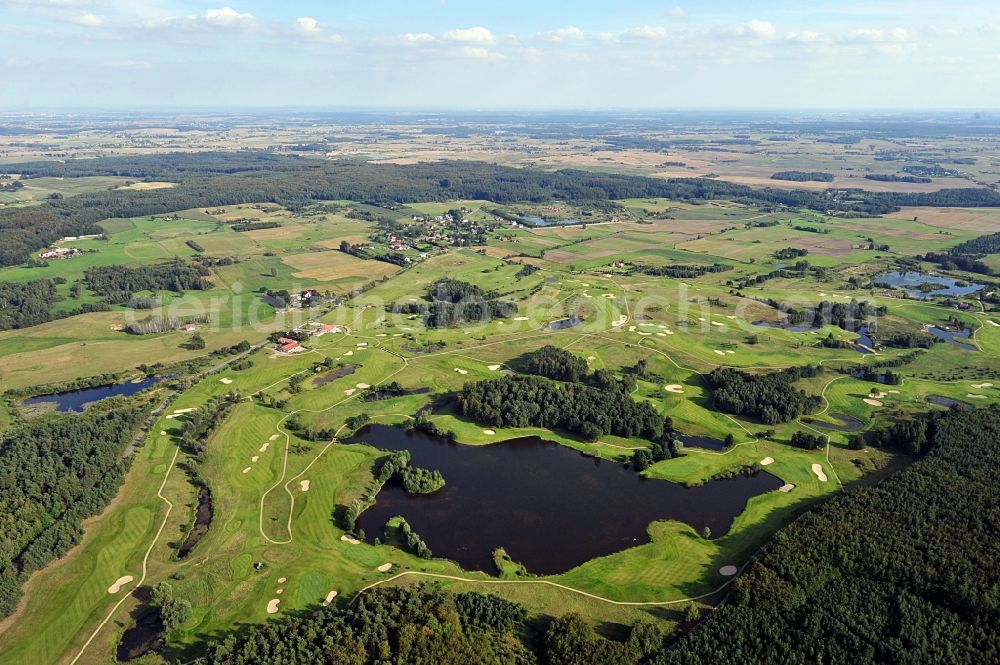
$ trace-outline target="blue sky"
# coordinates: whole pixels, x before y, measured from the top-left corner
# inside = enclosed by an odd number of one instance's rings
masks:
[[[703,0],[699,2],[470,0],[197,1],[185,0],[0,0],[0,109],[259,107],[492,109],[714,108],[814,109],[819,108],[1000,108],[1000,0],[770,1]]]

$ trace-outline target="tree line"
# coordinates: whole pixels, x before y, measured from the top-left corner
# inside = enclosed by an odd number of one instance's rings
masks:
[[[1000,193],[986,188],[950,189],[926,193],[876,193],[859,190],[828,190],[820,192],[751,187],[707,178],[662,179],[569,169],[554,172],[533,168],[517,168],[463,161],[399,165],[279,157],[251,151],[228,153],[168,154],[13,164],[5,168],[28,176],[127,175],[136,177],[169,179],[178,183],[176,187],[152,190],[114,190],[80,194],[31,206],[0,210],[0,232],[6,240],[0,250],[0,265],[15,265],[26,261],[30,253],[65,236],[102,233],[96,222],[109,218],[154,215],[186,209],[259,202],[276,203],[297,210],[316,200],[349,200],[378,203],[484,199],[499,203],[569,201],[582,205],[616,199],[662,197],[677,200],[726,200],[766,207],[778,206],[848,215],[879,215],[909,206],[1000,207]]]
[[[81,414],[45,416],[16,426],[0,435],[0,593],[0,617],[13,612],[21,596],[21,585],[31,574],[67,552],[83,535],[81,521],[100,512],[114,496],[123,480],[129,462],[121,457],[151,407],[121,398],[111,398],[91,407]]]

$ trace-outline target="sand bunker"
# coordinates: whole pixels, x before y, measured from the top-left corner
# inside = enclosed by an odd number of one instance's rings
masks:
[[[500,369],[502,365],[496,364],[491,364],[493,365],[488,365],[488,369],[492,371],[496,371]]]
[[[221,383],[226,384],[230,384],[233,382],[232,379],[228,378],[221,378],[220,381]]]
[[[275,593],[278,595],[284,594],[283,593],[283,588],[278,588]]]
[[[864,398],[863,401],[867,404],[877,407],[881,407],[883,404],[882,402],[876,399],[868,398]]]
[[[266,442],[260,447],[259,452],[266,452],[270,443]]]
[[[987,396],[979,394],[966,394],[967,399],[968,398],[977,399],[987,399]]]
[[[387,337],[388,335],[384,333],[380,333],[376,334],[376,337]]]
[[[110,594],[115,594],[119,592],[124,585],[129,583],[133,581],[133,576],[129,575],[124,575],[115,581],[106,591]]]
[[[283,584],[287,582],[287,578],[286,577],[282,577],[278,579],[278,583],[281,584]]]
[[[760,461],[760,466],[767,466],[774,463],[774,459],[772,457],[769,456]]]
[[[713,321],[710,323],[714,326],[721,327],[725,327],[725,324],[720,322],[714,321]]]
[[[524,316],[520,316],[512,318],[515,321],[527,321],[528,319],[528,317]]]
[[[602,294],[602,297],[609,299],[614,299],[616,296],[614,294],[608,293],[604,293],[606,294]]]
[[[777,490],[784,493],[788,493],[790,492],[795,488],[795,484],[786,484],[784,485]]]
[[[489,435],[495,435],[496,433],[494,430],[490,429],[484,429],[482,434]]]
[[[308,480],[301,480],[300,483],[300,490],[303,492],[307,492],[309,489],[310,485],[310,481]]]
[[[379,572],[386,572],[390,570],[394,564],[390,563],[385,563],[375,568]]]
[[[459,368],[455,367],[457,368],[454,368],[454,371],[460,374],[464,375],[468,374],[468,371],[464,369]]]
[[[993,387],[994,384],[989,382],[985,383],[971,384],[971,388],[979,389]]]
[[[719,573],[724,576],[729,577],[734,576],[738,571],[738,567],[731,565],[722,566],[719,570]]]
[[[656,333],[657,336],[666,337],[667,335],[667,333],[661,331]]]
[[[355,388],[363,390],[367,389],[371,386],[370,385],[366,383],[357,383]]]
[[[275,614],[278,610],[278,606],[280,602],[280,599],[273,599],[268,602],[266,610],[268,614]]]
[[[244,474],[246,474],[250,472],[251,471],[251,467],[247,467],[242,470],[243,475]]]
[[[349,396],[353,395],[356,390],[357,389],[352,388],[350,389],[345,389],[344,391],[345,395]]]
[[[253,463],[255,463],[259,460],[259,456],[253,456],[251,459],[252,464]]]
[[[718,355],[722,356],[726,355],[724,351],[720,350],[714,350],[714,354],[715,353]]]
[[[683,386],[679,384],[669,384],[664,386],[664,390],[668,392],[675,393],[679,394],[684,392]]]
[[[161,430],[160,435],[162,436],[166,436],[168,434],[166,430]]]
[[[332,601],[339,593],[335,590],[331,590],[326,596],[323,601],[323,606],[329,606]]]
[[[638,331],[637,334],[643,336],[650,336],[653,334],[649,332]]]
[[[614,321],[610,324],[614,327],[620,327],[624,325],[628,320],[627,315],[621,315]]]
[[[177,417],[177,416],[173,414],[170,414],[165,416],[166,419],[173,419]]]
[[[735,354],[735,351],[733,350],[726,350],[726,353],[729,354]]]
[[[173,411],[174,414],[182,414],[191,412],[196,410],[197,409],[193,407],[189,407],[189,408],[178,409]]]
[[[631,332],[635,332],[636,330],[636,326],[632,325],[633,326],[629,326],[628,331]]]
[[[281,436],[277,434],[276,434],[269,436],[269,440],[272,441],[276,440]]]
[[[341,541],[349,543],[353,545],[358,545],[361,541],[346,534],[341,536]]]
[[[828,479],[824,471],[822,466],[818,463],[814,463],[811,467],[812,471],[816,474],[817,477],[820,482],[826,482]]]
[[[342,355],[346,356],[353,356],[353,350],[349,350]]]
[[[1000,327],[1000,323],[998,323],[992,320],[988,320],[988,323],[993,326],[996,327]]]

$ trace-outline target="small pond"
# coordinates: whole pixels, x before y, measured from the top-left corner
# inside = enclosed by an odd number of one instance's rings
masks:
[[[845,432],[854,432],[861,431],[865,426],[864,422],[850,415],[839,413],[830,413],[829,416],[834,419],[840,421],[839,423],[831,423],[816,419],[810,419],[806,421],[811,425],[827,429]]]
[[[924,398],[926,402],[939,406],[947,408],[957,407],[966,411],[975,407],[967,402],[960,400],[939,395],[929,395]]]
[[[965,296],[983,289],[983,285],[972,283],[966,286],[959,286],[956,279],[919,272],[901,271],[893,271],[878,276],[873,279],[875,284],[886,284],[905,290],[910,297],[921,299],[928,299],[937,295]],[[925,284],[933,284],[940,287],[933,290],[923,290],[918,288]]]
[[[467,570],[495,572],[492,551],[501,546],[533,574],[561,573],[592,559],[648,542],[646,528],[655,520],[672,519],[684,522],[699,530],[708,525],[714,538],[724,535],[752,497],[779,488],[784,482],[765,472],[712,481],[692,488],[661,480],[646,479],[624,464],[589,457],[562,445],[536,437],[524,437],[481,446],[461,445],[422,433],[381,425],[370,425],[343,443],[368,443],[384,450],[410,450],[413,466],[440,470],[447,484],[432,495],[409,495],[396,483],[386,484],[374,504],[357,521],[369,540],[382,536],[386,520],[401,514],[437,556],[454,560]]]
[[[113,384],[31,397],[23,400],[22,405],[26,407],[39,407],[52,408],[58,412],[69,412],[78,413],[83,412],[88,405],[99,400],[119,395],[130,396],[158,383],[168,377],[162,376],[145,377],[139,381],[117,384]]]
[[[705,436],[686,435],[675,433],[674,438],[682,442],[685,447],[693,447],[706,449],[716,451],[722,451],[728,449],[725,441]]]
[[[972,331],[968,328],[960,330],[948,330],[933,326],[929,326],[926,331],[936,337],[945,341],[954,346],[967,350],[977,351],[977,347],[970,343],[958,341],[962,339],[969,339]]]
[[[575,316],[564,318],[550,322],[549,327],[551,329],[557,330],[566,329],[578,326],[582,324],[583,320]]]
[[[537,226],[550,226],[567,225],[582,224],[583,222],[571,219],[555,220],[547,220],[543,218],[535,216],[522,215],[518,218],[522,222]]]

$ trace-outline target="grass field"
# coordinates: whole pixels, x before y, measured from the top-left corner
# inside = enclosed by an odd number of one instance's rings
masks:
[[[185,294],[185,302],[210,314],[205,336],[209,350],[247,339],[256,342],[297,322],[292,315],[260,307],[259,290],[315,288],[345,295],[363,284],[376,283],[342,307],[295,315],[341,325],[342,331],[306,340],[303,354],[256,352],[250,368],[207,376],[185,390],[153,427],[113,505],[86,525],[86,537],[69,555],[31,577],[17,615],[0,623],[0,663],[107,663],[140,602],[126,591],[110,594],[107,587],[123,574],[136,577],[128,590],[166,580],[193,605],[192,619],[168,635],[165,656],[188,662],[204,640],[241,626],[315,607],[332,590],[341,604],[370,584],[407,584],[433,579],[452,589],[489,591],[517,600],[538,616],[578,611],[594,624],[625,625],[643,617],[671,630],[690,601],[711,605],[729,579],[719,568],[743,565],[783,524],[853,484],[869,482],[910,461],[890,451],[848,449],[848,433],[819,427],[839,413],[862,420],[865,430],[928,408],[927,396],[947,397],[978,405],[1000,401],[1000,366],[1000,315],[909,300],[857,286],[850,277],[879,274],[898,259],[977,236],[987,211],[905,211],[888,219],[839,219],[813,213],[767,213],[727,202],[701,205],[655,199],[621,201],[631,220],[569,227],[503,229],[482,248],[445,249],[401,271],[390,263],[362,260],[336,250],[341,240],[362,242],[372,225],[336,212],[292,212],[276,206],[232,206],[223,213],[183,210],[175,222],[142,218],[105,220],[106,240],[77,241],[85,255],[44,267],[2,269],[0,279],[16,281],[62,276],[73,282],[91,265],[142,264],[195,253],[185,241],[194,238],[207,254],[237,258],[239,262],[214,268],[211,290]],[[293,414],[306,426],[340,431],[348,418],[364,414],[377,423],[404,423],[434,397],[506,371],[517,357],[551,343],[585,358],[589,367],[623,374],[644,360],[649,372],[632,394],[671,418],[680,433],[724,438],[732,434],[737,445],[721,453],[688,447],[682,457],[658,462],[644,473],[653,480],[698,485],[724,473],[764,469],[795,489],[754,496],[724,536],[709,539],[680,521],[650,523],[648,541],[550,577],[472,573],[445,559],[421,560],[391,544],[350,544],[332,514],[362,495],[379,453],[371,447],[300,439],[285,426]],[[127,312],[119,308],[0,333],[0,379],[8,388],[64,380],[204,354],[180,348],[182,332],[133,337],[117,331]],[[939,343],[898,371],[901,384],[880,387],[834,370],[902,355],[907,350],[882,348],[876,356],[818,344],[827,336],[850,343],[858,335],[833,326],[800,332],[752,325],[781,318],[766,298],[803,306],[865,298],[889,309],[878,325],[887,330],[920,331],[956,315],[973,330],[974,351]],[[805,364],[822,364],[825,372],[796,386],[823,398],[821,410],[805,419],[770,426],[717,411],[702,375],[721,365],[764,371]],[[183,413],[233,390],[245,397],[210,439],[199,473],[213,490],[212,527],[186,560],[177,560],[176,548],[193,519],[197,493],[185,469],[194,462],[176,448]],[[464,280],[517,305],[516,317],[443,329],[429,329],[414,315],[392,313],[391,305],[421,302],[430,286],[443,277]],[[537,434],[591,456],[623,462],[648,441],[607,436],[591,441],[537,428],[492,430],[441,409],[430,417],[466,446]],[[784,247],[808,248],[807,261],[828,271],[796,279],[774,278],[739,291],[725,282],[774,271],[774,250]],[[655,277],[610,265],[617,260],[647,265],[724,263],[731,269],[688,279]],[[360,386],[392,382],[430,392],[371,402],[359,401]],[[481,215],[488,201],[418,203],[391,212],[403,219],[464,206]],[[827,435],[827,446],[808,452],[787,444],[796,430]],[[280,225],[247,233],[235,233],[229,223],[249,217]],[[355,365],[355,372],[332,380],[316,367],[328,357],[335,366]],[[557,330],[550,322],[580,316],[580,325]],[[879,406],[864,402],[873,387],[884,392]],[[251,397],[259,393],[284,403],[274,409]],[[163,307],[180,306],[180,296],[163,292]],[[822,235],[793,229],[796,224],[830,230]],[[861,249],[870,237],[890,251]],[[745,227],[766,217],[778,226]],[[265,609],[274,598],[281,600],[276,616]],[[13,417],[0,409],[0,427]],[[290,378],[309,377],[295,390]],[[141,662],[164,662],[153,654]]]

